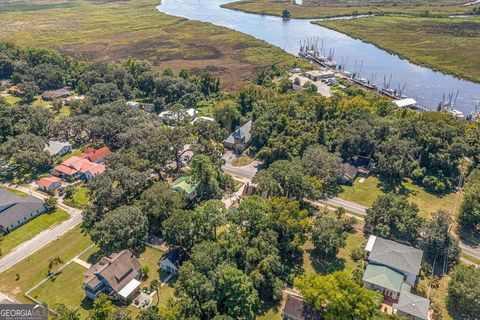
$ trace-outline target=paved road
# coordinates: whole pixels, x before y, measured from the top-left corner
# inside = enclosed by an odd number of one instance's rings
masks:
[[[342,207],[354,213],[362,215],[366,215],[366,211],[367,207],[348,201],[338,198],[334,197],[327,200],[325,200],[325,202],[332,206],[338,207]]]
[[[57,239],[65,233],[81,223],[82,219],[82,211],[68,206],[66,205],[60,200],[57,206],[70,214],[70,218],[57,225],[52,228],[45,230],[38,234],[33,238],[21,244],[0,259],[0,273],[6,270],[22,260],[26,258],[49,243]],[[41,193],[39,193],[28,187],[23,187],[9,186],[10,188],[14,188],[40,198],[46,198],[47,196]]]
[[[244,182],[250,182],[257,173],[261,164],[258,160],[255,160],[251,163],[245,166],[239,167],[233,166],[229,164],[237,157],[232,151],[227,151],[222,158],[225,162],[225,165],[222,166],[221,169],[228,174],[240,179]]]
[[[367,207],[365,207],[356,203],[338,198],[331,198],[325,201],[331,206],[336,207],[342,207],[352,212],[362,216],[366,215],[366,211]],[[463,252],[468,255],[480,260],[480,247],[472,245],[467,244],[463,242],[460,242],[460,247]],[[323,205],[322,203],[318,203],[319,205]]]

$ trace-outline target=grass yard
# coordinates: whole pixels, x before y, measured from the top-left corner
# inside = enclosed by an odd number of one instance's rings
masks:
[[[477,51],[480,46],[480,18],[448,19],[377,16],[365,18],[336,21],[320,21],[316,23],[341,32],[351,36],[373,44],[381,48],[420,65],[424,65],[436,70],[474,81],[480,82],[480,56]]]
[[[95,60],[116,61],[132,56],[150,61],[161,70],[169,67],[176,71],[186,67],[196,74],[206,70],[221,77],[227,88],[238,88],[243,86],[242,81],[251,77],[266,66],[274,63],[292,65],[296,58],[271,45],[244,34],[210,24],[167,15],[156,11],[159,0],[111,1],[92,1],[82,0],[70,2],[68,6],[58,4],[58,0],[43,0],[41,6],[35,6],[35,10],[23,2],[8,1],[16,4],[15,10],[0,10],[0,39],[22,45],[55,49],[82,60]]]
[[[64,199],[64,202],[68,205],[76,208],[83,209],[90,203],[89,192],[89,190],[87,186],[83,184],[78,184],[80,185],[75,186],[75,193],[73,194],[71,199]]]
[[[358,263],[353,261],[350,257],[350,254],[354,248],[364,246],[364,245],[368,239],[367,239],[360,230],[359,232],[348,235],[345,247],[339,250],[336,259],[330,261],[323,259],[316,260],[314,255],[312,255],[313,243],[307,242],[304,246],[304,255],[303,268],[305,272],[313,271],[319,274],[324,275],[336,271],[343,270],[350,274]]]
[[[10,95],[6,96],[4,96],[5,99],[7,103],[11,104],[9,105],[14,105],[22,101],[22,99],[21,98]]]
[[[254,159],[248,156],[244,155],[237,157],[233,160],[232,159],[231,165],[236,167],[240,167],[248,165],[252,163]]]
[[[74,310],[77,310],[81,317],[84,318],[88,315],[88,309],[91,307],[92,301],[86,298],[84,289],[82,288],[83,278],[83,273],[87,270],[75,262],[71,262],[61,273],[32,292],[31,295],[35,298],[51,306],[61,303]]]
[[[450,0],[430,1],[432,5],[428,5],[427,1],[412,0],[396,1],[394,6],[390,0],[378,1],[352,0],[327,0],[313,1],[304,0],[302,5],[296,5],[290,0],[242,0],[233,2],[223,5],[225,8],[259,14],[266,14],[278,16],[282,16],[282,12],[286,9],[289,11],[292,18],[319,18],[343,16],[355,14],[416,14],[423,13],[427,11],[431,14],[436,15],[443,15],[462,14],[468,12],[472,8],[461,6],[441,6],[444,4],[464,3],[466,1]]]
[[[43,214],[25,224],[6,235],[0,243],[0,251],[2,255],[6,254],[14,248],[24,242],[32,238],[39,233],[59,223],[68,219],[69,217],[68,213],[60,209],[56,209],[53,213],[49,213]]]
[[[454,211],[457,198],[457,193],[452,193],[441,196],[429,193],[419,186],[414,184],[409,180],[406,180],[401,186],[397,186],[395,192],[398,194],[406,195],[409,201],[418,204],[420,211],[420,215],[428,219],[432,213],[440,209],[443,209],[453,213]],[[374,176],[370,176],[361,184],[357,178],[353,186],[342,186],[343,191],[339,196],[340,198],[361,204],[367,206],[371,206],[376,198],[380,195],[385,193],[386,191],[382,190],[382,186],[380,180]],[[461,197],[459,197],[459,201],[461,201]]]
[[[25,292],[47,276],[49,259],[59,256],[66,263],[80,252],[88,247],[92,243],[89,236],[82,234],[78,226],[62,236],[58,239],[50,243],[27,258],[23,260],[4,272],[0,274],[0,292],[3,292],[11,296],[15,299],[23,303],[32,303],[24,295]]]
[[[145,281],[142,281],[142,286],[149,286],[151,282],[155,279],[157,279],[161,281],[165,279],[167,275],[166,273],[160,272],[159,266],[158,264],[161,258],[165,253],[155,248],[150,247],[146,247],[145,251],[140,254],[139,261],[142,267],[148,267],[149,271],[148,276]]]

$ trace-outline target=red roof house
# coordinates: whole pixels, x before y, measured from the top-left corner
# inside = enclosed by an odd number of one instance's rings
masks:
[[[106,146],[99,149],[87,148],[84,153],[79,156],[86,159],[87,159],[92,162],[99,163],[104,161],[104,158],[111,154],[111,150]]]
[[[90,180],[99,174],[103,173],[106,169],[105,165],[100,163],[96,163],[84,158],[77,156],[73,156],[59,165],[54,168],[55,172],[56,172],[61,176],[65,178],[70,179],[82,178],[86,180]]]
[[[60,178],[51,176],[52,177],[48,177],[42,178],[37,181],[37,185],[40,190],[46,191],[50,191],[60,187],[61,183],[61,179]]]

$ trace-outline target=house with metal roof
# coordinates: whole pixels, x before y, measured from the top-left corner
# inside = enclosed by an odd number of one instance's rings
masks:
[[[250,120],[242,126],[236,128],[234,132],[227,137],[223,142],[223,143],[226,148],[234,150],[238,152],[242,152],[245,149],[250,145],[251,140],[252,120]]]
[[[421,250],[402,244],[396,242],[371,235],[369,238],[365,248],[368,256],[368,263],[362,279],[364,288],[381,292],[385,297],[395,302],[392,306],[394,313],[417,320],[427,320],[430,301],[426,299],[411,293],[411,288],[414,287],[421,268],[423,253]]]
[[[44,151],[48,152],[51,156],[55,156],[60,157],[71,152],[72,150],[72,146],[71,144],[67,142],[54,140],[50,140],[46,146],[45,145]]]
[[[189,179],[186,175],[175,180],[171,185],[172,189],[173,189],[183,194],[186,198],[190,199],[194,199],[197,195],[196,190],[198,186],[198,184],[194,184],[189,182]]]
[[[427,299],[413,294],[409,292],[403,292],[400,296],[398,303],[393,304],[393,308],[395,313],[400,316],[408,318],[414,320],[418,320],[429,319],[429,309],[430,301]]]
[[[24,197],[19,196],[0,188],[0,233],[8,233],[41,214],[45,212],[45,204],[43,200],[32,196]]]
[[[390,240],[379,238],[381,237],[370,236],[369,241],[373,241],[370,251],[367,244],[368,259],[370,263],[387,266],[405,276],[405,282],[412,286],[414,286],[421,267],[423,253],[421,250],[408,246]]]
[[[99,262],[90,267],[84,274],[84,289],[87,297],[93,300],[101,293],[113,294],[121,301],[125,303],[129,302],[138,294],[141,276],[141,266],[135,255],[129,250],[124,250],[117,253],[113,253],[107,256],[102,257]]]

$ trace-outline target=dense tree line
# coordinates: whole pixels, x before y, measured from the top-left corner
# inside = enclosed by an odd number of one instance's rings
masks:
[[[281,299],[281,284],[300,262],[302,258],[300,246],[304,243],[309,225],[306,212],[300,209],[298,202],[290,202],[283,198],[272,198],[266,202],[257,196],[251,196],[241,203],[238,209],[229,212],[219,200],[210,200],[197,206],[193,212],[176,212],[164,222],[167,242],[173,246],[180,247],[190,255],[190,259],[181,267],[176,287],[176,295],[181,314],[186,318],[211,319],[219,315],[227,315],[233,318],[254,319],[256,314],[264,307]]]
[[[392,106],[388,100],[375,95],[364,93],[345,97],[335,96],[329,99],[302,93],[289,92],[264,99],[260,96],[255,102],[249,102],[252,106],[250,113],[254,121],[253,127],[252,146],[258,157],[269,164],[279,160],[293,160],[303,157],[306,166],[313,153],[306,151],[313,145],[319,144],[330,153],[338,153],[344,162],[355,156],[364,156],[373,158],[375,171],[386,181],[394,182],[409,177],[432,192],[444,192],[454,187],[460,174],[459,167],[463,157],[469,157],[477,163],[480,131],[478,124],[459,119],[445,113],[433,112],[418,114],[408,110],[400,110]],[[328,171],[323,170],[324,179],[331,181],[337,174],[334,169],[339,163],[333,159],[329,159]]]

